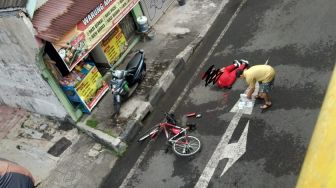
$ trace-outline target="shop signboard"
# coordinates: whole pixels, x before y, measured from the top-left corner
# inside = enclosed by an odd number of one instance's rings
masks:
[[[97,103],[109,89],[108,85],[103,79],[96,66],[91,62],[82,62],[77,65],[75,69],[70,74],[63,78],[60,82],[62,88],[65,93],[70,101],[76,106],[79,104],[82,109],[84,113],[90,113],[93,108]]]
[[[75,26],[71,31],[64,35],[62,39],[53,43],[54,48],[55,48],[67,67],[70,72],[76,65],[79,62],[106,36],[121,20],[124,16],[128,14],[131,10],[140,0],[104,0]]]
[[[95,106],[98,101],[102,96],[108,90],[108,86],[106,82],[104,81],[103,80],[101,75],[96,67],[93,67],[90,71],[80,83],[76,86],[76,90],[79,96],[82,100],[83,101],[85,106],[90,110]]]
[[[127,42],[126,38],[123,33],[120,27],[118,26],[116,26],[110,36],[107,37],[102,41],[101,46],[107,59],[109,63],[113,64],[114,63],[118,60],[120,56],[127,48]]]

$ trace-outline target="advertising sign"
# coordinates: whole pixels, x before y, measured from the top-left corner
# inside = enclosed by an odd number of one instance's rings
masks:
[[[81,60],[118,24],[125,15],[129,13],[132,8],[140,1],[138,0],[104,0],[84,18],[69,32],[60,40],[53,43],[54,48],[55,48],[67,67],[70,72],[75,66]]]
[[[89,108],[90,110],[93,106],[92,101],[96,96],[100,94],[101,90],[101,88],[107,87],[106,89],[108,89],[108,86],[103,80],[101,75],[96,67],[93,67],[90,71],[80,83],[76,86],[76,90],[81,99],[82,99]]]
[[[112,64],[116,62],[119,58],[122,53],[127,49],[127,42],[125,37],[120,27],[118,25],[116,28],[115,26],[113,33],[102,41],[101,46],[107,59],[108,59],[108,62]]]

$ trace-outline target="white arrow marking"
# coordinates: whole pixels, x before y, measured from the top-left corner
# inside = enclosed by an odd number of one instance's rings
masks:
[[[207,164],[196,185],[194,186],[197,188],[204,188],[208,186],[209,182],[213,175],[218,165],[219,161],[225,158],[226,158],[227,154],[226,154],[228,143],[232,136],[234,131],[235,130],[242,115],[243,114],[241,110],[239,109],[237,113],[235,114],[228,127],[226,131],[222,137],[213,154]],[[232,154],[233,156],[235,155],[236,157],[236,154]]]
[[[233,143],[226,146],[224,152],[224,158],[229,158],[229,159],[222,173],[221,172],[221,176],[224,175],[224,174],[236,161],[246,152],[247,136],[249,125],[249,121],[248,121],[242,134],[237,143]]]
[[[211,157],[203,171],[200,178],[199,177],[197,184],[194,186],[197,188],[203,188],[208,186],[211,178],[215,171],[218,165],[219,161],[225,158],[226,158],[227,154],[225,152],[227,146],[231,138],[233,133],[237,126],[240,118],[241,118],[243,114],[241,110],[238,110],[238,111],[234,116],[225,132],[217,146],[217,147]]]

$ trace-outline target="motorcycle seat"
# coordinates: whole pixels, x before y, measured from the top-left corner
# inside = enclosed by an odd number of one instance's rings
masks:
[[[137,67],[138,66],[140,61],[141,61],[143,54],[141,53],[136,53],[127,65],[126,68],[126,70],[131,71],[131,72],[136,71]]]

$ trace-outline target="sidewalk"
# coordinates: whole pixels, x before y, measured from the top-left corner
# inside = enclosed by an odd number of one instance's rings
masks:
[[[146,58],[147,72],[145,81],[140,85],[135,94],[122,105],[120,117],[112,120],[113,108],[112,95],[109,91],[95,108],[91,114],[84,117],[76,124],[77,128],[87,134],[82,133],[65,122],[60,122],[19,109],[14,109],[0,105],[0,126],[2,130],[0,134],[0,158],[5,158],[18,163],[31,171],[37,182],[42,182],[39,187],[57,188],[62,187],[98,187],[103,178],[108,174],[118,158],[127,148],[127,144],[135,135],[141,126],[141,120],[154,109],[161,96],[163,96],[178,74],[183,70],[184,64],[188,63],[189,58],[197,47],[202,41],[204,36],[222,9],[228,1],[192,0],[187,0],[185,6],[179,6],[177,2],[173,2],[169,9],[154,26],[155,32],[155,39],[139,42],[133,49],[144,49]],[[94,140],[90,139],[87,135],[92,136]],[[128,62],[129,56],[124,62]],[[125,64],[118,67],[122,68]],[[101,144],[96,143],[95,140]]]

